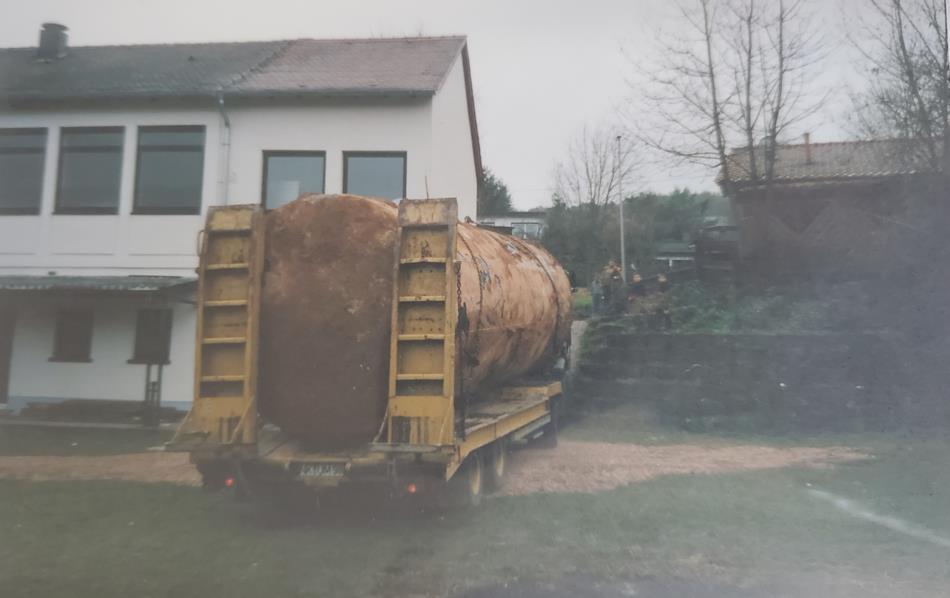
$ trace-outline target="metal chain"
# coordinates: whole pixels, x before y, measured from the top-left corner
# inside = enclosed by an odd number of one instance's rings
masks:
[[[459,393],[460,405],[455,405],[459,416],[456,422],[456,432],[459,437],[465,439],[465,421],[467,410],[467,402],[464,390],[464,375],[463,356],[464,348],[463,337],[467,332],[468,321],[466,310],[463,309],[461,289],[461,262],[456,260],[454,267],[456,278],[457,306],[457,312],[460,316],[456,323],[456,338],[457,348],[456,353],[458,357],[455,366]],[[464,327],[462,321],[464,318]]]
[[[457,303],[457,308],[461,309],[462,303],[461,280],[461,262],[457,261],[454,266],[456,277]]]

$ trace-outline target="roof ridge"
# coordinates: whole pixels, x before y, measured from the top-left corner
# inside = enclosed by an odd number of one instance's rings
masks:
[[[812,146],[845,145],[851,145],[898,142],[919,142],[928,140],[924,137],[889,137],[885,138],[866,139],[852,140],[846,140],[819,142],[811,142],[807,144],[803,143],[780,143],[779,146],[784,147],[803,147],[806,145]]]
[[[289,38],[258,40],[174,42],[165,42],[130,44],[108,44],[70,45],[70,49],[117,48],[166,47],[195,46],[215,46],[253,44],[289,44],[302,41],[354,42],[424,41],[451,40],[467,41],[467,36],[462,34],[454,35],[426,36],[361,37]],[[0,51],[7,50],[35,50],[36,46],[13,46],[9,47],[0,47]]]
[[[816,142],[811,142],[806,145],[811,147],[822,146],[851,145],[859,145],[902,142],[924,142],[928,139],[925,137],[890,137],[884,138],[857,140],[847,140]],[[806,143],[778,143],[776,147],[783,148],[805,147]],[[750,149],[746,146],[735,147],[730,150],[730,155],[746,152]],[[757,145],[752,149],[760,149],[762,145]],[[939,140],[939,137],[935,137],[934,140]]]
[[[416,36],[385,36],[363,37],[338,37],[304,38],[299,38],[291,41],[379,41],[383,42],[388,41],[423,41],[446,40],[467,40],[467,36],[463,34],[449,34],[447,35],[438,35],[428,36],[424,35]]]
[[[258,44],[262,45],[296,41],[291,39],[283,39],[275,40],[255,40],[233,41],[207,42],[161,42],[141,44],[103,44],[81,45],[70,45],[68,50],[87,49],[126,48],[159,47],[207,46],[230,46],[250,44]],[[36,46],[16,46],[12,47],[0,47],[0,51],[11,50],[36,50]]]

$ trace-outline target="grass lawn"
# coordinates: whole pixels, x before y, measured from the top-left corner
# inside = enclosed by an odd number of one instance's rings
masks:
[[[166,429],[107,429],[2,425],[0,429],[0,456],[8,455],[51,456],[110,455],[144,451],[149,447],[160,445],[170,439],[174,432]]]
[[[584,319],[592,316],[593,303],[593,299],[588,288],[575,288],[572,293],[572,312],[574,319]]]
[[[0,480],[0,596],[126,597],[131,596],[446,596],[477,586],[581,576],[600,579],[700,580],[736,590],[735,596],[943,596],[950,585],[950,550],[859,520],[808,494],[809,486],[849,497],[881,514],[905,519],[950,537],[950,469],[946,465],[950,442],[945,438],[864,437],[861,445],[872,450],[876,458],[826,469],[787,469],[739,474],[670,476],[599,494],[542,494],[488,499],[479,509],[444,513],[369,509],[334,510],[315,518],[270,511],[191,488],[118,482],[40,483]],[[726,438],[672,435],[663,441],[726,442]],[[579,423],[567,435],[582,438],[597,421]]]

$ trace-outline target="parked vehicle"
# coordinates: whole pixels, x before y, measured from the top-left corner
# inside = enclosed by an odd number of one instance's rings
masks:
[[[507,451],[518,442],[538,438],[554,444],[562,389],[557,373],[565,368],[570,339],[570,282],[558,262],[539,246],[458,221],[455,200],[403,200],[400,204],[353,196],[309,196],[268,213],[255,206],[213,207],[208,216],[200,248],[195,394],[192,409],[167,449],[189,451],[208,488],[234,486],[242,493],[265,493],[277,487],[320,489],[363,483],[378,484],[401,496],[439,489],[458,490],[470,502],[477,503],[484,489],[500,484],[507,464]]]

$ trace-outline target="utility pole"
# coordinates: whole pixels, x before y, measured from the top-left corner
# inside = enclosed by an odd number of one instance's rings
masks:
[[[616,135],[617,147],[617,164],[616,164],[618,176],[617,180],[619,200],[618,203],[619,208],[620,230],[620,251],[621,257],[622,279],[625,286],[627,282],[627,270],[625,250],[624,210],[624,203],[622,179],[623,178],[622,155],[621,145],[622,139],[621,135]]]

